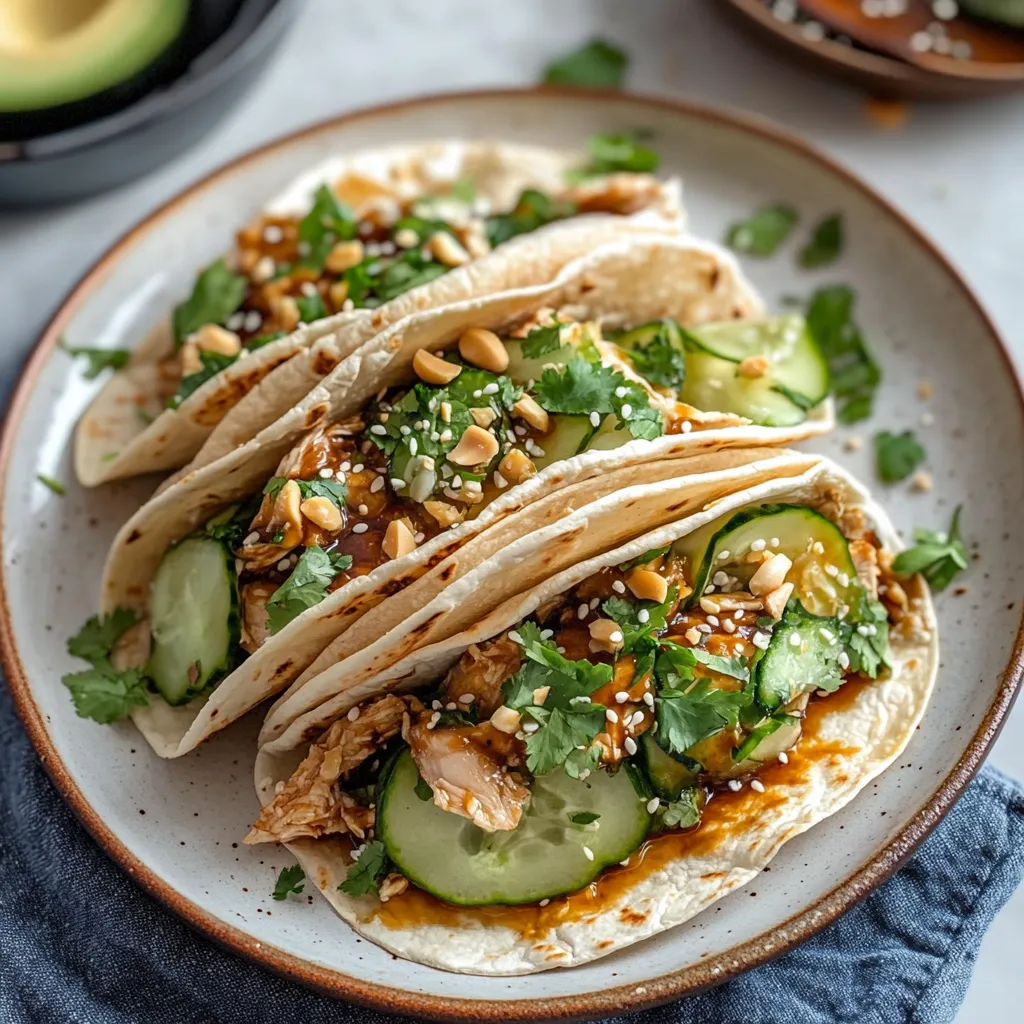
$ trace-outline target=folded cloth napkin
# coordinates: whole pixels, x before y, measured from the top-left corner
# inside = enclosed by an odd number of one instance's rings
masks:
[[[207,942],[149,897],[113,864],[77,823],[44,774],[15,715],[7,689],[0,684],[0,1020],[8,1024],[111,1024],[252,1023],[271,1019],[316,1024],[382,1024],[394,1018],[330,1000],[284,980]],[[838,921],[796,949],[717,988],[678,1003],[615,1020],[749,1024],[951,1022],[964,995],[983,932],[1024,874],[1024,789],[992,769],[985,769],[925,844],[899,872]]]

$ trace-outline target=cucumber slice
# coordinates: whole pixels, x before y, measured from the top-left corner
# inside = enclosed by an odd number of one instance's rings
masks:
[[[614,344],[626,350],[645,347],[659,335],[664,335],[672,345],[681,351],[685,349],[683,333],[679,324],[675,320],[667,319],[653,321],[627,331],[613,338]]]
[[[518,828],[511,832],[487,833],[462,816],[438,809],[431,801],[420,800],[415,791],[419,775],[411,753],[403,751],[383,784],[378,803],[378,833],[396,867],[419,887],[451,903],[461,905],[514,904],[528,903],[578,890],[591,882],[604,867],[622,860],[639,847],[649,830],[651,818],[625,770],[612,775],[598,769],[585,780],[573,780],[560,770],[534,778],[529,805]],[[600,815],[593,824],[577,825],[569,819],[582,811]]]
[[[755,668],[754,683],[756,698],[761,706],[770,711],[789,704],[799,695],[821,689],[831,692],[844,682],[838,659],[845,646],[839,640],[841,627],[837,618],[813,616],[797,601],[791,600],[775,629],[767,649]]]
[[[734,363],[702,352],[692,352],[688,355],[686,380],[679,394],[681,401],[701,411],[729,413],[745,417],[757,425],[778,427],[798,425],[806,420],[806,407],[802,407],[774,387],[769,376],[755,379],[750,379],[739,376]]]
[[[679,799],[681,792],[685,789],[696,785],[700,765],[688,759],[678,759],[664,750],[649,731],[643,734],[640,745],[647,776],[654,793],[663,800],[672,801]]]
[[[830,387],[828,366],[803,317],[794,314],[757,321],[727,321],[708,324],[684,331],[687,348],[736,364],[751,356],[764,355],[769,361],[768,381],[800,396],[812,407],[825,399]]]
[[[756,542],[769,550],[786,554],[794,564],[786,578],[795,584],[795,595],[812,614],[830,616],[845,614],[842,609],[859,609],[864,594],[849,551],[848,542],[836,525],[816,511],[803,506],[788,504],[773,504],[752,507],[735,513],[722,525],[720,520],[708,524],[677,543],[674,549],[695,567],[691,605],[700,599],[715,571],[725,570],[745,585],[758,566],[741,561]]]
[[[523,353],[523,340],[515,339],[506,339],[504,343],[509,356],[509,364],[505,372],[517,385],[524,385],[530,380],[536,381],[540,379],[546,367],[567,365],[576,352],[576,348],[568,343],[539,357],[527,358]]]
[[[150,605],[151,611],[152,649],[146,671],[159,692],[170,705],[184,704],[205,690],[231,668],[239,637],[238,599],[233,554],[223,543],[206,536],[193,536],[186,538],[166,552],[157,570],[151,589]]]

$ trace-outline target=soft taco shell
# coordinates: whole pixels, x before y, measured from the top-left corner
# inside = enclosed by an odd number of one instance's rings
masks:
[[[570,896],[552,900],[549,909],[526,908],[521,929],[485,914],[432,902],[415,927],[401,910],[406,893],[383,905],[371,897],[351,899],[337,889],[347,872],[349,859],[343,839],[302,840],[288,845],[308,875],[338,912],[357,932],[399,956],[446,970],[487,975],[515,975],[585,963],[682,923],[758,874],[786,842],[837,811],[898,757],[912,736],[925,710],[939,662],[935,618],[928,592],[918,577],[910,586],[924,628],[913,637],[892,636],[894,666],[890,678],[849,686],[840,700],[818,702],[813,733],[809,729],[782,774],[764,776],[770,799],[749,789],[715,798],[729,813],[716,819],[713,801],[702,825],[692,835],[655,840],[640,866],[617,870],[621,876],[607,902],[590,903],[583,914]],[[430,683],[450,667],[467,647],[507,630],[546,601],[596,572],[684,536],[704,524],[748,503],[782,501],[819,505],[836,501],[863,510],[890,551],[901,547],[892,524],[858,484],[827,459],[797,477],[746,486],[706,509],[553,576],[537,588],[504,603],[473,628],[406,658],[379,676],[349,688],[331,710],[334,717],[366,699],[391,691],[409,691]],[[260,748],[254,778],[261,803],[272,799],[276,781],[286,779],[304,754],[309,738],[305,730],[293,733],[301,745]]]
[[[86,486],[133,475],[175,469],[191,460],[226,416],[231,418],[206,461],[252,436],[298,402],[341,359],[371,337],[409,313],[548,280],[566,263],[627,231],[648,230],[680,231],[684,224],[679,183],[633,175],[646,201],[643,209],[634,215],[584,214],[513,239],[485,255],[374,310],[358,310],[323,318],[255,351],[206,382],[173,411],[164,407],[166,384],[160,364],[175,352],[170,315],[161,320],[134,352],[126,367],[112,376],[81,419],[75,437],[75,468],[79,481]],[[308,209],[311,196],[324,181],[333,182],[340,197],[354,207],[384,197],[408,198],[432,193],[463,179],[473,183],[477,196],[497,210],[510,208],[523,188],[557,191],[566,189],[565,171],[580,164],[580,153],[519,145],[451,141],[408,145],[333,158],[302,175],[264,209],[267,214],[295,215]],[[290,374],[279,374],[261,397],[233,416],[230,412],[268,376],[321,339],[323,344]],[[563,237],[560,244],[531,244],[552,234]],[[140,413],[157,416],[148,426]]]

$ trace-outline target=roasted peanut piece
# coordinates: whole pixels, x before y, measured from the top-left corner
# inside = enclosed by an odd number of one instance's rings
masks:
[[[439,261],[449,267],[457,267],[469,261],[470,257],[466,249],[450,234],[446,232],[436,232],[429,240],[428,246],[434,257]]]
[[[786,555],[779,553],[762,563],[751,578],[749,584],[750,591],[753,595],[763,597],[780,587],[785,580],[787,574],[792,566],[792,562]]]
[[[700,598],[700,608],[710,614],[739,610],[746,611],[757,611],[763,608],[763,600],[743,591],[729,593],[709,595]],[[684,599],[688,595],[681,592],[687,588],[681,588],[680,599]]]
[[[530,395],[525,395],[513,405],[513,412],[543,434],[549,430],[549,414]]]
[[[494,422],[497,416],[493,409],[487,408],[471,408],[469,411],[475,423],[479,426],[486,429]]]
[[[396,559],[407,555],[416,548],[416,542],[413,534],[402,520],[393,520],[388,526],[382,544],[382,549],[389,558]]]
[[[668,593],[668,581],[657,572],[641,568],[636,568],[630,572],[626,579],[626,585],[638,600],[652,600],[659,604],[665,601]]]
[[[450,527],[462,521],[465,513],[454,506],[442,501],[431,500],[424,502],[424,510],[443,527]]]
[[[348,297],[349,289],[349,283],[346,281],[338,281],[330,286],[328,293],[332,305],[336,308],[340,308]]]
[[[409,883],[407,878],[399,873],[390,873],[379,886],[378,897],[382,903],[386,902],[390,899],[401,894],[408,888]]]
[[[332,273],[341,274],[362,262],[364,255],[364,247],[362,241],[358,240],[338,242],[328,254],[324,262],[325,268]]]
[[[550,692],[550,685],[535,688],[533,692],[532,699],[534,705],[539,706],[544,704]]]
[[[502,705],[494,711],[489,721],[492,726],[499,731],[508,734],[514,734],[519,727],[521,718],[520,713],[504,705]]]
[[[738,368],[739,375],[748,379],[755,379],[763,377],[767,372],[769,368],[769,361],[764,355],[756,355],[747,357],[740,362]]]
[[[325,496],[315,496],[302,501],[299,509],[303,515],[321,529],[330,532],[335,532],[341,528],[343,521],[342,512],[335,503]]]
[[[468,467],[479,465],[490,462],[499,451],[499,443],[493,434],[476,425],[472,425],[467,428],[455,448],[446,455],[447,459],[455,464]]]
[[[282,330],[289,331],[293,330],[300,323],[300,313],[295,299],[290,296],[284,296],[272,300],[270,304],[272,314],[279,323]]]
[[[507,369],[509,362],[509,353],[497,335],[491,331],[481,328],[470,328],[461,335],[458,345],[459,352],[466,361],[475,366],[496,374],[501,374]]]
[[[214,324],[208,324],[201,327],[191,339],[199,350],[214,352],[226,356],[236,355],[241,350],[241,344],[239,336],[233,332]]]
[[[198,348],[194,342],[190,341],[186,341],[182,346],[180,352],[180,361],[182,376],[186,377],[202,371],[203,365],[198,353]]]
[[[609,653],[614,653],[623,647],[624,637],[620,627],[613,619],[596,619],[590,624],[589,629],[591,640],[589,645],[592,651],[603,651]]]
[[[517,484],[537,473],[535,464],[520,449],[511,449],[503,458],[499,464],[499,472],[504,479],[513,484]]]
[[[420,349],[415,354],[413,360],[413,369],[420,378],[427,383],[440,385],[449,383],[458,376],[462,368],[456,364],[448,362],[434,355],[425,349]]]
[[[791,581],[783,584],[765,596],[764,601],[765,609],[772,618],[776,620],[781,619],[789,599],[794,589],[794,585]]]
[[[274,520],[286,527],[284,546],[294,546],[302,537],[301,516],[301,493],[298,483],[290,478],[279,491],[274,503],[273,512]]]

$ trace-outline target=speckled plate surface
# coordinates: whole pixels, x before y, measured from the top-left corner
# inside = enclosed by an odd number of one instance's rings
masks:
[[[823,926],[887,875],[931,829],[977,769],[1013,699],[1024,659],[1021,618],[1024,553],[1016,531],[1024,496],[1024,403],[996,331],[957,275],[923,236],[861,182],[772,126],[673,102],[627,97],[528,91],[452,95],[380,108],[318,126],[243,158],[191,189],[137,227],[99,262],[69,297],[39,343],[13,401],[0,452],[3,487],[0,644],[9,681],[28,731],[61,791],[104,848],[150,891],[207,934],[266,965],[333,994],[412,1014],[475,1019],[600,1015],[674,998],[765,960]],[[813,274],[795,269],[796,239],[771,261],[746,263],[770,303],[833,280],[852,284],[859,295],[859,317],[886,372],[874,419],[816,445],[871,483],[870,434],[913,427],[928,449],[933,488],[921,495],[905,485],[874,489],[906,533],[916,524],[945,528],[955,505],[963,500],[973,565],[958,582],[969,590],[938,598],[944,652],[936,692],[921,728],[902,759],[840,813],[786,846],[772,865],[771,885],[756,881],[680,928],[596,963],[506,980],[451,975],[401,961],[356,937],[320,899],[272,902],[270,892],[287,855],[277,849],[236,847],[258,807],[250,777],[257,718],[250,717],[181,761],[159,761],[128,724],[105,729],[77,718],[59,676],[73,668],[63,642],[94,611],[103,557],[115,530],[156,481],[84,492],[72,483],[60,498],[35,480],[40,471],[68,483],[73,425],[94,391],[55,343],[118,345],[138,337],[188,288],[195,269],[228,247],[233,231],[292,175],[330,152],[430,137],[491,138],[498,126],[504,138],[534,143],[581,144],[591,133],[647,127],[668,171],[683,174],[693,228],[713,238],[765,200],[789,200],[802,211],[801,234],[826,212],[843,211],[849,240],[841,262]],[[866,440],[858,452],[845,450],[852,433]],[[931,382],[932,398],[919,398],[920,382]]]

